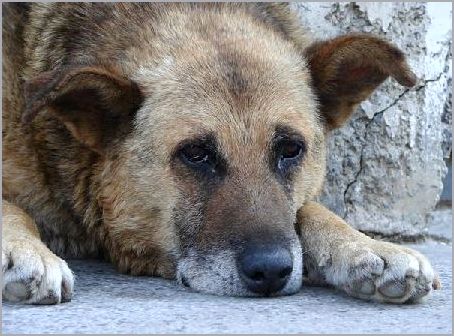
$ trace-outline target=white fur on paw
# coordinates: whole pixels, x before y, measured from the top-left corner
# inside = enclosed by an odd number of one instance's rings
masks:
[[[366,243],[358,242],[345,243],[339,249],[337,254],[332,256],[331,263],[326,269],[325,276],[327,281],[355,297],[382,302],[398,303],[411,302],[416,302],[427,296],[433,289],[438,287],[439,283],[430,264],[426,258],[418,252],[401,246],[385,242],[371,241]]]
[[[32,242],[28,240],[16,240],[12,242],[6,242],[2,248],[2,259],[3,281],[2,293],[4,298],[9,301],[33,304],[55,304],[70,301],[73,293],[74,277],[66,262],[56,256],[40,242]]]

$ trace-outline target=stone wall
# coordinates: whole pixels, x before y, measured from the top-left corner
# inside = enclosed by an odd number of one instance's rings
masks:
[[[451,49],[452,7],[451,3],[396,3],[392,2],[380,3],[306,3],[292,3],[305,27],[310,30],[315,38],[324,39],[351,32],[366,32],[380,36],[400,47],[407,55],[409,63],[420,80],[414,89],[405,89],[392,80],[388,80],[356,111],[347,125],[333,133],[329,143],[328,173],[321,201],[355,227],[362,230],[387,235],[420,235],[427,231],[427,218],[438,202],[442,187],[442,180],[447,171],[444,159],[450,156],[452,141],[451,121],[452,59]]]

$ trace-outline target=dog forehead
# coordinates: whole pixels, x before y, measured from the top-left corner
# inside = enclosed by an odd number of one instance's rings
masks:
[[[163,56],[157,67],[143,68],[138,79],[146,98],[142,111],[142,117],[147,128],[153,131],[153,136],[158,136],[171,146],[190,138],[195,138],[204,134],[213,134],[224,148],[254,144],[265,146],[277,126],[287,126],[302,134],[307,139],[312,138],[314,130],[317,128],[316,103],[309,85],[309,74],[296,60],[291,64],[288,59],[281,62],[251,55],[227,49],[221,52],[207,50],[196,57],[191,52],[184,58],[173,55]]]

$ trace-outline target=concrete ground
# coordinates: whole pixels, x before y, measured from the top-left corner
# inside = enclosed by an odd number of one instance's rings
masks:
[[[332,289],[326,288],[305,287],[295,296],[257,299],[245,298],[220,297],[195,293],[178,286],[173,282],[160,279],[122,275],[115,272],[111,265],[95,261],[73,261],[69,264],[77,276],[75,294],[71,302],[54,306],[29,306],[3,303],[3,333],[209,333],[396,333],[452,333],[452,245],[430,241],[419,245],[409,245],[426,254],[439,274],[444,288],[435,292],[425,303],[408,305],[375,304],[354,299]]]

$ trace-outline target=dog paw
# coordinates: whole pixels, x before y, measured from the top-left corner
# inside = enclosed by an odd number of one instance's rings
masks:
[[[55,304],[70,301],[73,293],[74,277],[66,262],[55,255],[40,241],[34,242],[35,241],[17,239],[13,241],[3,242],[2,254],[3,285],[2,290],[3,298],[9,301],[33,304]]]
[[[358,298],[380,302],[398,303],[417,302],[428,295],[433,290],[441,287],[439,281],[426,257],[414,250],[386,242],[371,241],[366,243],[350,242],[341,245],[336,254],[331,256],[330,266],[325,268],[325,277],[327,281],[348,294]]]

